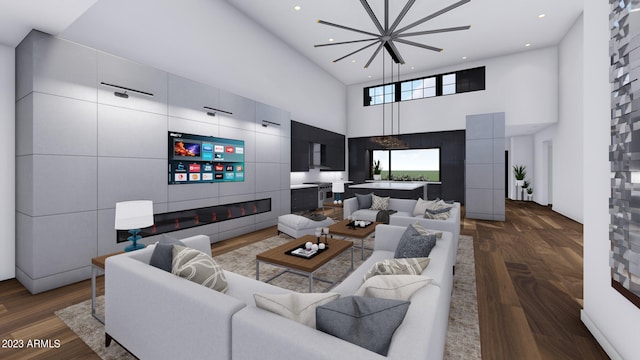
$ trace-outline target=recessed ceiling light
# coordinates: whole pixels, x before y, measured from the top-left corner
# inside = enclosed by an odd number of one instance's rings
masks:
[[[543,13],[543,14],[538,15],[538,18],[541,19],[545,17],[547,15]]]
[[[329,42],[333,42],[335,40],[333,38],[329,38],[328,40]]]
[[[467,59],[467,56],[463,56],[462,59],[465,60]]]
[[[294,5],[294,10],[299,11],[301,10],[301,6],[297,5],[295,7]]]
[[[372,76],[370,75],[368,75],[368,78],[372,78]]]
[[[532,44],[529,43],[525,44],[525,47],[530,47],[531,45]]]
[[[413,70],[415,70],[415,67],[413,66],[410,68]]]
[[[350,62],[355,63],[357,61],[354,59]]]

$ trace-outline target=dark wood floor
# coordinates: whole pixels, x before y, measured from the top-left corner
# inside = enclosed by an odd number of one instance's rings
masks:
[[[507,201],[507,222],[497,222],[470,220],[463,217],[462,234],[474,236],[480,327],[483,359],[604,359],[608,358],[578,318],[582,302],[582,226],[544,207],[531,202]],[[0,359],[95,359],[99,358],[85,344],[54,315],[54,311],[90,298],[90,280],[85,281],[33,296],[15,280],[0,281],[0,340],[13,339],[56,339],[61,341],[60,348],[11,350],[0,347]],[[223,253],[276,234],[274,227],[248,235],[213,245],[213,255]],[[98,281],[99,293],[103,290],[102,281]]]

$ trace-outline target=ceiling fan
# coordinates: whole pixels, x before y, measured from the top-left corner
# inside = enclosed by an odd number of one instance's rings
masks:
[[[383,47],[389,54],[395,63],[405,64],[406,63],[396,47],[395,42],[418,47],[438,52],[442,51],[443,49],[404,39],[407,37],[430,34],[464,30],[468,30],[471,26],[463,26],[406,33],[406,31],[471,1],[472,0],[462,0],[442,9],[397,30],[399,25],[415,2],[415,0],[408,0],[404,7],[392,24],[389,27],[389,0],[384,0],[384,27],[380,22],[371,8],[367,0],[359,0],[379,32],[378,34],[321,20],[317,20],[321,24],[331,26],[372,36],[371,38],[341,42],[314,45],[314,47],[319,47],[348,44],[362,42],[372,42],[365,46],[333,61],[337,62],[377,44],[378,46],[364,67],[367,68],[372,62]]]

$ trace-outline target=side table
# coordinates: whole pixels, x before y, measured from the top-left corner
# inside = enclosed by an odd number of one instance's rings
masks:
[[[343,219],[343,203],[337,204],[336,204],[332,202],[324,202],[323,205],[323,214],[324,212],[324,208],[326,207],[335,209],[333,214],[332,219],[340,221]],[[335,214],[338,209],[339,209],[339,215],[338,219],[335,219]]]
[[[105,322],[104,317],[99,316],[96,311],[96,279],[99,272],[104,273],[105,267],[105,262],[107,258],[116,255],[124,253],[122,252],[118,252],[110,254],[104,255],[92,258],[91,262],[92,266],[91,281],[92,290],[91,297],[92,302],[91,307],[91,315],[97,320],[104,325]]]

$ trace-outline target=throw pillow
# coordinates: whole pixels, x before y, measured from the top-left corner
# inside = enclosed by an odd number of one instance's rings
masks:
[[[151,256],[149,264],[153,266],[168,272],[172,272],[173,248],[174,244],[185,246],[181,241],[168,235],[163,234],[159,241],[155,245],[155,247]]]
[[[342,298],[316,308],[317,329],[382,355],[386,357],[394,333],[403,320],[411,302],[367,297],[351,296]]]
[[[379,298],[408,301],[414,293],[431,282],[431,278],[425,276],[415,275],[381,275],[370,278],[356,291],[355,296],[365,296]]]
[[[413,225],[409,225],[404,232],[399,242],[395,252],[394,258],[411,258],[428,257],[436,243],[436,234],[422,235],[415,229]]]
[[[417,201],[413,211],[413,216],[419,216],[424,215],[426,209],[431,207],[435,204],[437,200],[432,201],[424,200],[420,197]]]
[[[432,209],[427,209],[424,215],[424,218],[438,220],[446,220],[449,218],[450,214],[450,209],[452,208],[444,207],[446,208]]]
[[[254,294],[254,299],[257,307],[264,309],[305,325],[315,329],[316,325],[316,307],[338,299],[341,294],[335,293],[291,293],[287,294]]]
[[[424,257],[426,258],[413,258],[391,259],[387,259],[376,262],[364,276],[364,281],[377,275],[397,275],[401,274],[420,275],[430,262],[430,258]]]
[[[414,229],[420,233],[422,235],[424,235],[435,234],[435,235],[437,239],[441,239],[443,234],[442,231],[439,231],[427,229],[422,226],[419,221],[416,221],[413,225]]]
[[[179,276],[202,285],[223,293],[227,291],[227,282],[222,268],[216,263],[212,257],[196,249],[188,248],[178,245],[174,245],[173,250],[173,254],[172,273]]]
[[[373,193],[369,193],[371,194],[355,194],[356,197],[358,202],[358,209],[367,209],[371,208],[372,202],[372,197]]]
[[[374,210],[389,210],[389,203],[390,197],[381,197],[377,196],[374,194],[372,194],[372,202],[371,209]]]

